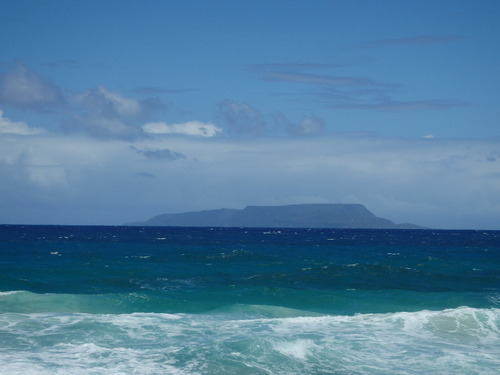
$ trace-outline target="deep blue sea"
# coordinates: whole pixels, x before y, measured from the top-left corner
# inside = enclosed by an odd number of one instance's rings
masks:
[[[0,370],[2,374],[108,374],[394,374],[500,374],[500,231],[286,229],[63,226],[0,226]]]

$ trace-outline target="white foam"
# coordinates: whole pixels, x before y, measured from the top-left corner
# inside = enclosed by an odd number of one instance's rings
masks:
[[[314,316],[255,319],[233,319],[235,312],[198,315],[141,313],[127,314],[0,314],[0,332],[6,338],[0,351],[0,367],[3,373],[16,375],[21,374],[172,374],[223,373],[252,374],[256,372],[297,374],[312,373],[364,374],[381,373],[421,374],[436,373],[462,373],[495,374],[500,365],[498,354],[500,350],[500,309],[461,308],[438,311],[401,312],[386,314],[360,314],[352,316]]]
[[[7,291],[5,292],[0,292],[0,296],[4,296],[17,294],[22,293],[28,293],[30,292],[22,291]]]
[[[9,353],[8,359],[0,353],[0,362],[2,366],[2,373],[13,375],[53,375],[65,375],[69,374],[76,375],[101,374],[117,375],[134,374],[156,374],[191,375],[200,373],[189,368],[183,368],[176,366],[174,359],[169,359],[167,351],[163,352],[158,350],[152,351],[122,347],[108,348],[90,343],[76,344],[60,344],[43,351],[39,351],[28,354],[24,353]]]
[[[302,360],[306,358],[310,353],[310,352],[315,346],[314,342],[309,339],[300,339],[289,342],[288,341],[276,343],[273,348],[284,355],[296,358]]]

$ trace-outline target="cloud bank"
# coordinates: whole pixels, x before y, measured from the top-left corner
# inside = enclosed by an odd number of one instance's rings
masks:
[[[425,226],[445,228],[497,228],[500,221],[500,140],[455,141],[432,139],[407,140],[364,136],[278,137],[259,138],[189,137],[176,135],[134,140],[109,140],[105,142],[87,136],[50,134],[25,136],[4,133],[0,137],[0,183],[1,203],[0,222],[72,224],[114,224],[145,219],[160,213],[219,208],[241,208],[248,204],[271,205],[298,203],[362,203],[379,216],[399,222],[411,222]]]

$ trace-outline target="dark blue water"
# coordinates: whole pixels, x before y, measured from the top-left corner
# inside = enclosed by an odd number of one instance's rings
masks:
[[[500,361],[500,231],[366,230],[235,228],[86,227],[68,226],[0,226],[0,363],[8,374],[104,373],[121,374],[305,374],[426,374],[430,373],[497,374]]]

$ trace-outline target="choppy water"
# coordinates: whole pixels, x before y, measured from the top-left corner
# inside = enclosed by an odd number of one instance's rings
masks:
[[[500,231],[262,229],[24,226],[0,226],[0,368],[3,374],[436,374],[497,374],[500,367]]]

